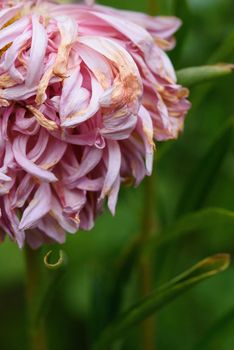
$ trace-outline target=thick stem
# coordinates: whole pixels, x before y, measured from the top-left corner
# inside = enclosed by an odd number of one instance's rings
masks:
[[[155,205],[154,206],[155,196],[155,178],[152,173],[152,175],[145,179],[144,197],[143,204],[143,212],[142,231],[140,237],[143,245],[156,230]],[[142,298],[148,294],[152,291],[153,287],[153,265],[152,260],[150,255],[143,255],[141,259],[139,268],[140,276],[141,290]],[[156,350],[155,335],[155,315],[143,321],[143,336],[142,341],[144,350]],[[158,10],[157,1],[155,0],[148,0],[148,11],[149,15],[154,16]]]
[[[150,177],[146,178],[144,185],[144,207],[143,212],[142,231],[140,237],[142,244],[146,243],[152,234],[154,234],[156,229],[155,208],[154,204],[155,196],[155,185],[154,183],[155,179],[153,175]],[[143,297],[150,293],[153,288],[153,263],[150,255],[142,255],[139,268],[140,275],[141,293]],[[142,341],[144,350],[155,350],[155,317],[153,316],[143,322],[143,337]]]
[[[40,266],[39,261],[40,254],[36,251],[31,249],[30,247],[26,246],[25,249],[26,278],[26,297],[28,316],[28,326],[29,350],[47,350],[45,331],[44,324],[43,320],[37,320],[38,313],[38,309],[42,279]]]
[[[158,9],[157,6],[157,0],[148,0],[148,13],[152,16],[156,15]]]

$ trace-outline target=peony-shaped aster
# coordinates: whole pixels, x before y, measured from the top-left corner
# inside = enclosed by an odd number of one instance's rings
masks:
[[[110,210],[114,215],[120,184],[128,182],[137,186],[145,176],[151,174],[155,140],[165,140],[175,138],[182,129],[189,103],[186,99],[188,90],[176,84],[175,70],[165,52],[174,46],[173,34],[180,25],[180,20],[170,17],[150,17],[143,14],[116,10],[98,5],[91,6],[78,4],[64,5],[40,1],[0,1],[0,187],[0,239],[7,235],[21,247],[27,242],[34,249],[47,242],[64,242],[66,233],[74,233],[80,228],[87,230],[93,227],[95,218],[102,210],[106,199]]]

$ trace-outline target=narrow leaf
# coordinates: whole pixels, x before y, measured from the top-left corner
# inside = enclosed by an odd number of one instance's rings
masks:
[[[188,214],[179,219],[173,224],[168,228],[163,231],[159,236],[151,238],[148,242],[144,249],[151,250],[161,246],[166,245],[180,238],[198,231],[201,230],[213,233],[215,229],[219,228],[223,230],[225,226],[228,227],[233,227],[234,231],[234,212],[232,211],[221,208],[206,208],[193,213]]]
[[[145,319],[190,288],[202,281],[223,271],[230,265],[230,256],[227,254],[219,254],[207,258],[201,261],[180,275],[170,281],[153,292],[119,317],[116,321],[111,324],[104,330],[96,344],[94,346],[94,350],[102,350],[107,349],[110,344],[117,339],[122,338],[127,331],[137,324]]]
[[[182,69],[177,71],[177,75],[178,83],[184,85],[188,87],[198,84],[202,83],[219,78],[220,77],[230,74],[234,69],[234,65],[230,64],[218,64],[214,65],[209,65],[197,67],[191,67]]]
[[[192,174],[183,192],[178,204],[177,211],[177,215],[184,214],[201,208],[216,178],[218,171],[220,168],[227,152],[229,148],[229,143],[231,139],[234,119],[230,119],[222,129],[217,137]]]
[[[185,215],[179,219],[170,226],[162,231],[159,235],[152,236],[144,245],[141,240],[137,239],[129,244],[123,256],[120,257],[118,268],[115,273],[115,280],[113,288],[111,291],[111,315],[115,315],[117,312],[122,299],[122,294],[127,282],[131,275],[133,269],[140,256],[144,251],[147,254],[153,253],[157,249],[170,244],[177,240],[189,235],[191,235],[200,231],[206,231],[206,234],[214,234],[214,230],[223,231],[226,226],[234,230],[234,212],[232,211],[221,208],[207,208],[191,213]]]

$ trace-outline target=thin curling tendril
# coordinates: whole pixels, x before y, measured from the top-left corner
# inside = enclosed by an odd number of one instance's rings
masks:
[[[51,250],[49,251],[48,251],[44,257],[44,263],[47,268],[51,270],[56,270],[60,268],[64,263],[64,254],[63,250],[59,250],[59,257],[56,263],[51,263],[50,264],[49,259],[53,251]]]

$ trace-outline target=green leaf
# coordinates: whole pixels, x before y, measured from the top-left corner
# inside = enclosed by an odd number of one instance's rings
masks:
[[[96,344],[94,346],[93,350],[106,350],[111,343],[117,339],[122,338],[128,330],[148,317],[160,309],[188,289],[194,286],[200,282],[219,273],[220,272],[225,270],[230,264],[230,256],[227,254],[217,254],[201,261],[195,265],[156,290],[149,295],[119,317],[116,321],[111,324],[104,330]]]
[[[176,72],[179,85],[180,84],[189,87],[194,85],[199,84],[222,77],[226,75],[229,75],[234,69],[234,65],[230,64],[217,64],[215,65],[209,65],[197,67],[190,67],[179,70]]]
[[[143,245],[141,240],[136,239],[130,243],[118,264],[118,268],[115,273],[115,277],[114,286],[111,295],[112,307],[111,314],[115,315],[118,309],[122,299],[121,297],[127,281],[129,280],[132,271],[142,252],[153,253],[158,248],[169,244],[188,235],[195,233],[200,230],[207,230],[206,234],[213,234],[214,230],[218,229],[223,230],[225,227],[234,228],[234,212],[232,211],[221,208],[208,208],[184,215],[183,217],[179,219],[169,227],[162,231],[159,235],[153,236]]]
[[[199,342],[195,347],[194,350],[206,350],[208,349],[210,344],[214,342],[220,334],[227,330],[227,329],[234,321],[234,307],[230,310],[216,322],[215,323],[205,334]]]
[[[213,233],[212,229],[213,230],[219,228],[224,229],[226,225],[226,227],[234,227],[234,212],[232,211],[221,208],[207,208],[186,215],[178,220],[168,228],[161,232],[160,236],[155,237],[151,238],[147,244],[144,249],[149,250],[155,249],[155,248],[160,246],[166,245],[184,236],[191,234],[200,230],[206,230]]]
[[[182,194],[177,207],[177,215],[185,214],[185,213],[194,211],[201,208],[216,178],[216,176],[221,166],[227,152],[229,148],[229,143],[232,138],[232,131],[234,123],[234,119],[232,117],[221,130],[211,146],[205,155],[201,160],[198,165],[195,169],[190,178]]]

